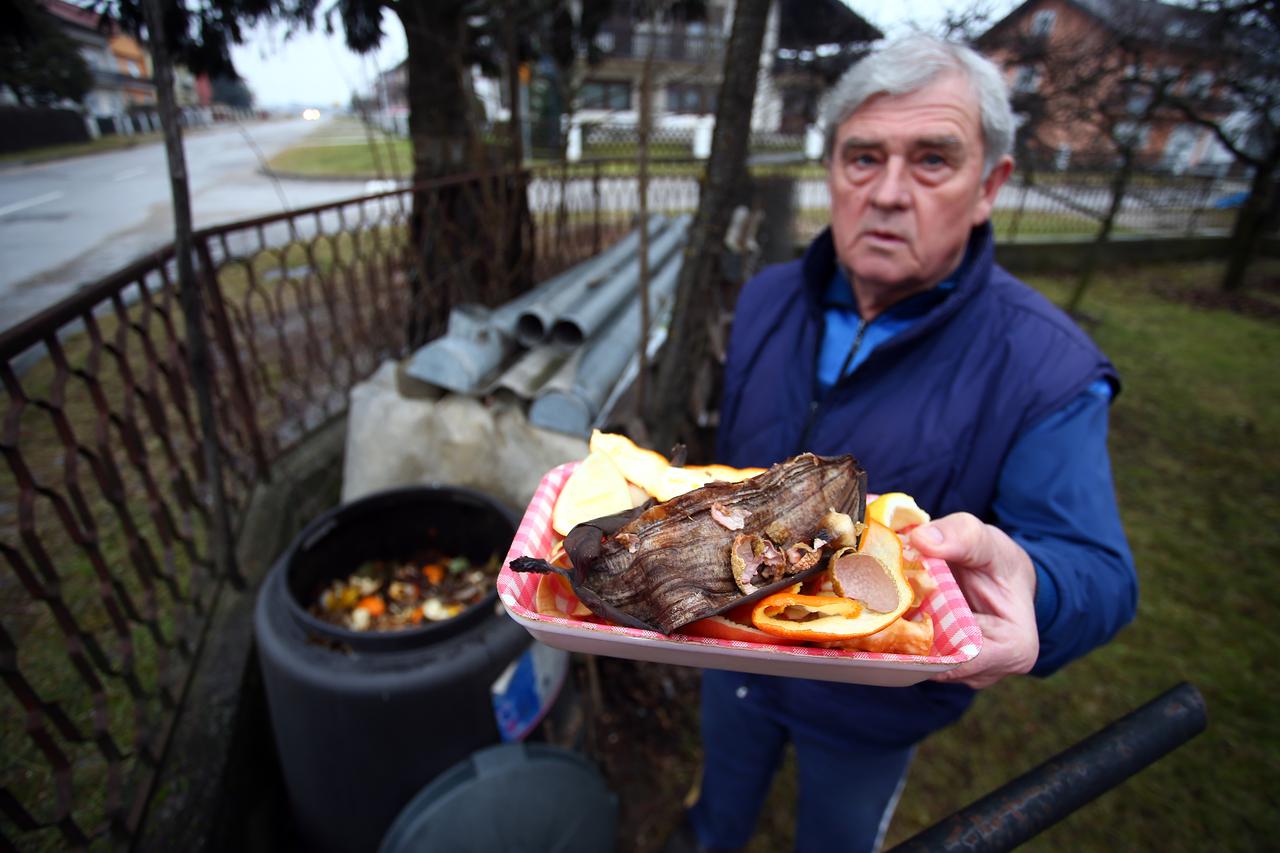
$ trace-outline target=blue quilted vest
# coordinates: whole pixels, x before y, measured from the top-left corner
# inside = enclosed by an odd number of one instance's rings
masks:
[[[919,323],[876,348],[858,368],[834,386],[820,404],[813,404],[813,381],[823,321],[819,297],[835,271],[836,258],[829,230],[818,236],[802,260],[768,268],[747,285],[738,302],[728,356],[719,437],[718,461],[735,466],[766,466],[803,450],[828,455],[851,453],[867,468],[871,492],[905,491],[935,516],[962,510],[987,518],[1005,454],[1024,430],[1065,405],[1097,378],[1106,377],[1118,392],[1118,378],[1109,361],[1067,315],[994,263],[990,226],[974,229],[967,260],[953,292]]]
[[[994,262],[992,231],[988,225],[975,229],[954,291],[918,323],[878,347],[817,404],[812,399],[823,320],[820,295],[835,272],[836,257],[829,229],[813,242],[802,260],[770,267],[749,282],[739,298],[728,353],[716,460],[734,466],[766,466],[804,450],[823,455],[853,454],[868,472],[870,492],[905,491],[935,517],[964,510],[988,521],[1002,463],[1021,433],[1077,396],[1094,380],[1105,377],[1118,393],[1118,376],[1107,358],[1066,315]],[[880,688],[812,683],[807,701],[858,704],[859,712],[848,716],[852,734],[894,743],[910,743],[959,716],[973,696],[967,687],[926,682],[911,688]]]

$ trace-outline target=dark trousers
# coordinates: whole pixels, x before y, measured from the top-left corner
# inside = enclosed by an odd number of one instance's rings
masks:
[[[802,852],[873,851],[883,839],[915,747],[859,742],[840,732],[839,715],[858,712],[854,707],[817,707],[805,681],[711,670],[703,672],[701,729],[704,754],[703,775],[698,799],[688,816],[700,843],[717,850],[743,847],[749,839],[787,742],[794,744],[798,776],[798,801],[795,805],[795,849]]]

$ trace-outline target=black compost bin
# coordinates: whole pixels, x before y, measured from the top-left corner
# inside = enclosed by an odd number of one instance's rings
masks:
[[[500,740],[489,689],[530,644],[530,637],[502,611],[495,592],[450,620],[392,633],[358,633],[325,623],[304,609],[331,580],[348,575],[369,560],[410,560],[427,545],[481,563],[506,552],[516,530],[516,517],[491,499],[463,488],[415,487],[381,492],[329,511],[308,526],[273,567],[260,592],[255,613],[255,633],[276,744],[297,827],[308,850],[373,851],[397,813],[427,782],[474,751]]]

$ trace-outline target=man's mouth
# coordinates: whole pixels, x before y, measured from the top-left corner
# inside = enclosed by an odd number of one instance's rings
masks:
[[[885,230],[874,229],[863,232],[864,236],[868,237],[877,242],[882,242],[901,243],[906,242],[906,238],[899,233]]]

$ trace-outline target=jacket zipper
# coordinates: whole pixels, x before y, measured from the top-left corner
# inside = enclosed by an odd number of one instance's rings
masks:
[[[833,385],[832,389],[846,378],[846,374],[860,347],[868,322],[864,319],[860,319],[854,339]],[[808,417],[796,453],[804,452],[807,448],[820,406],[819,401],[815,400],[810,402]]]

